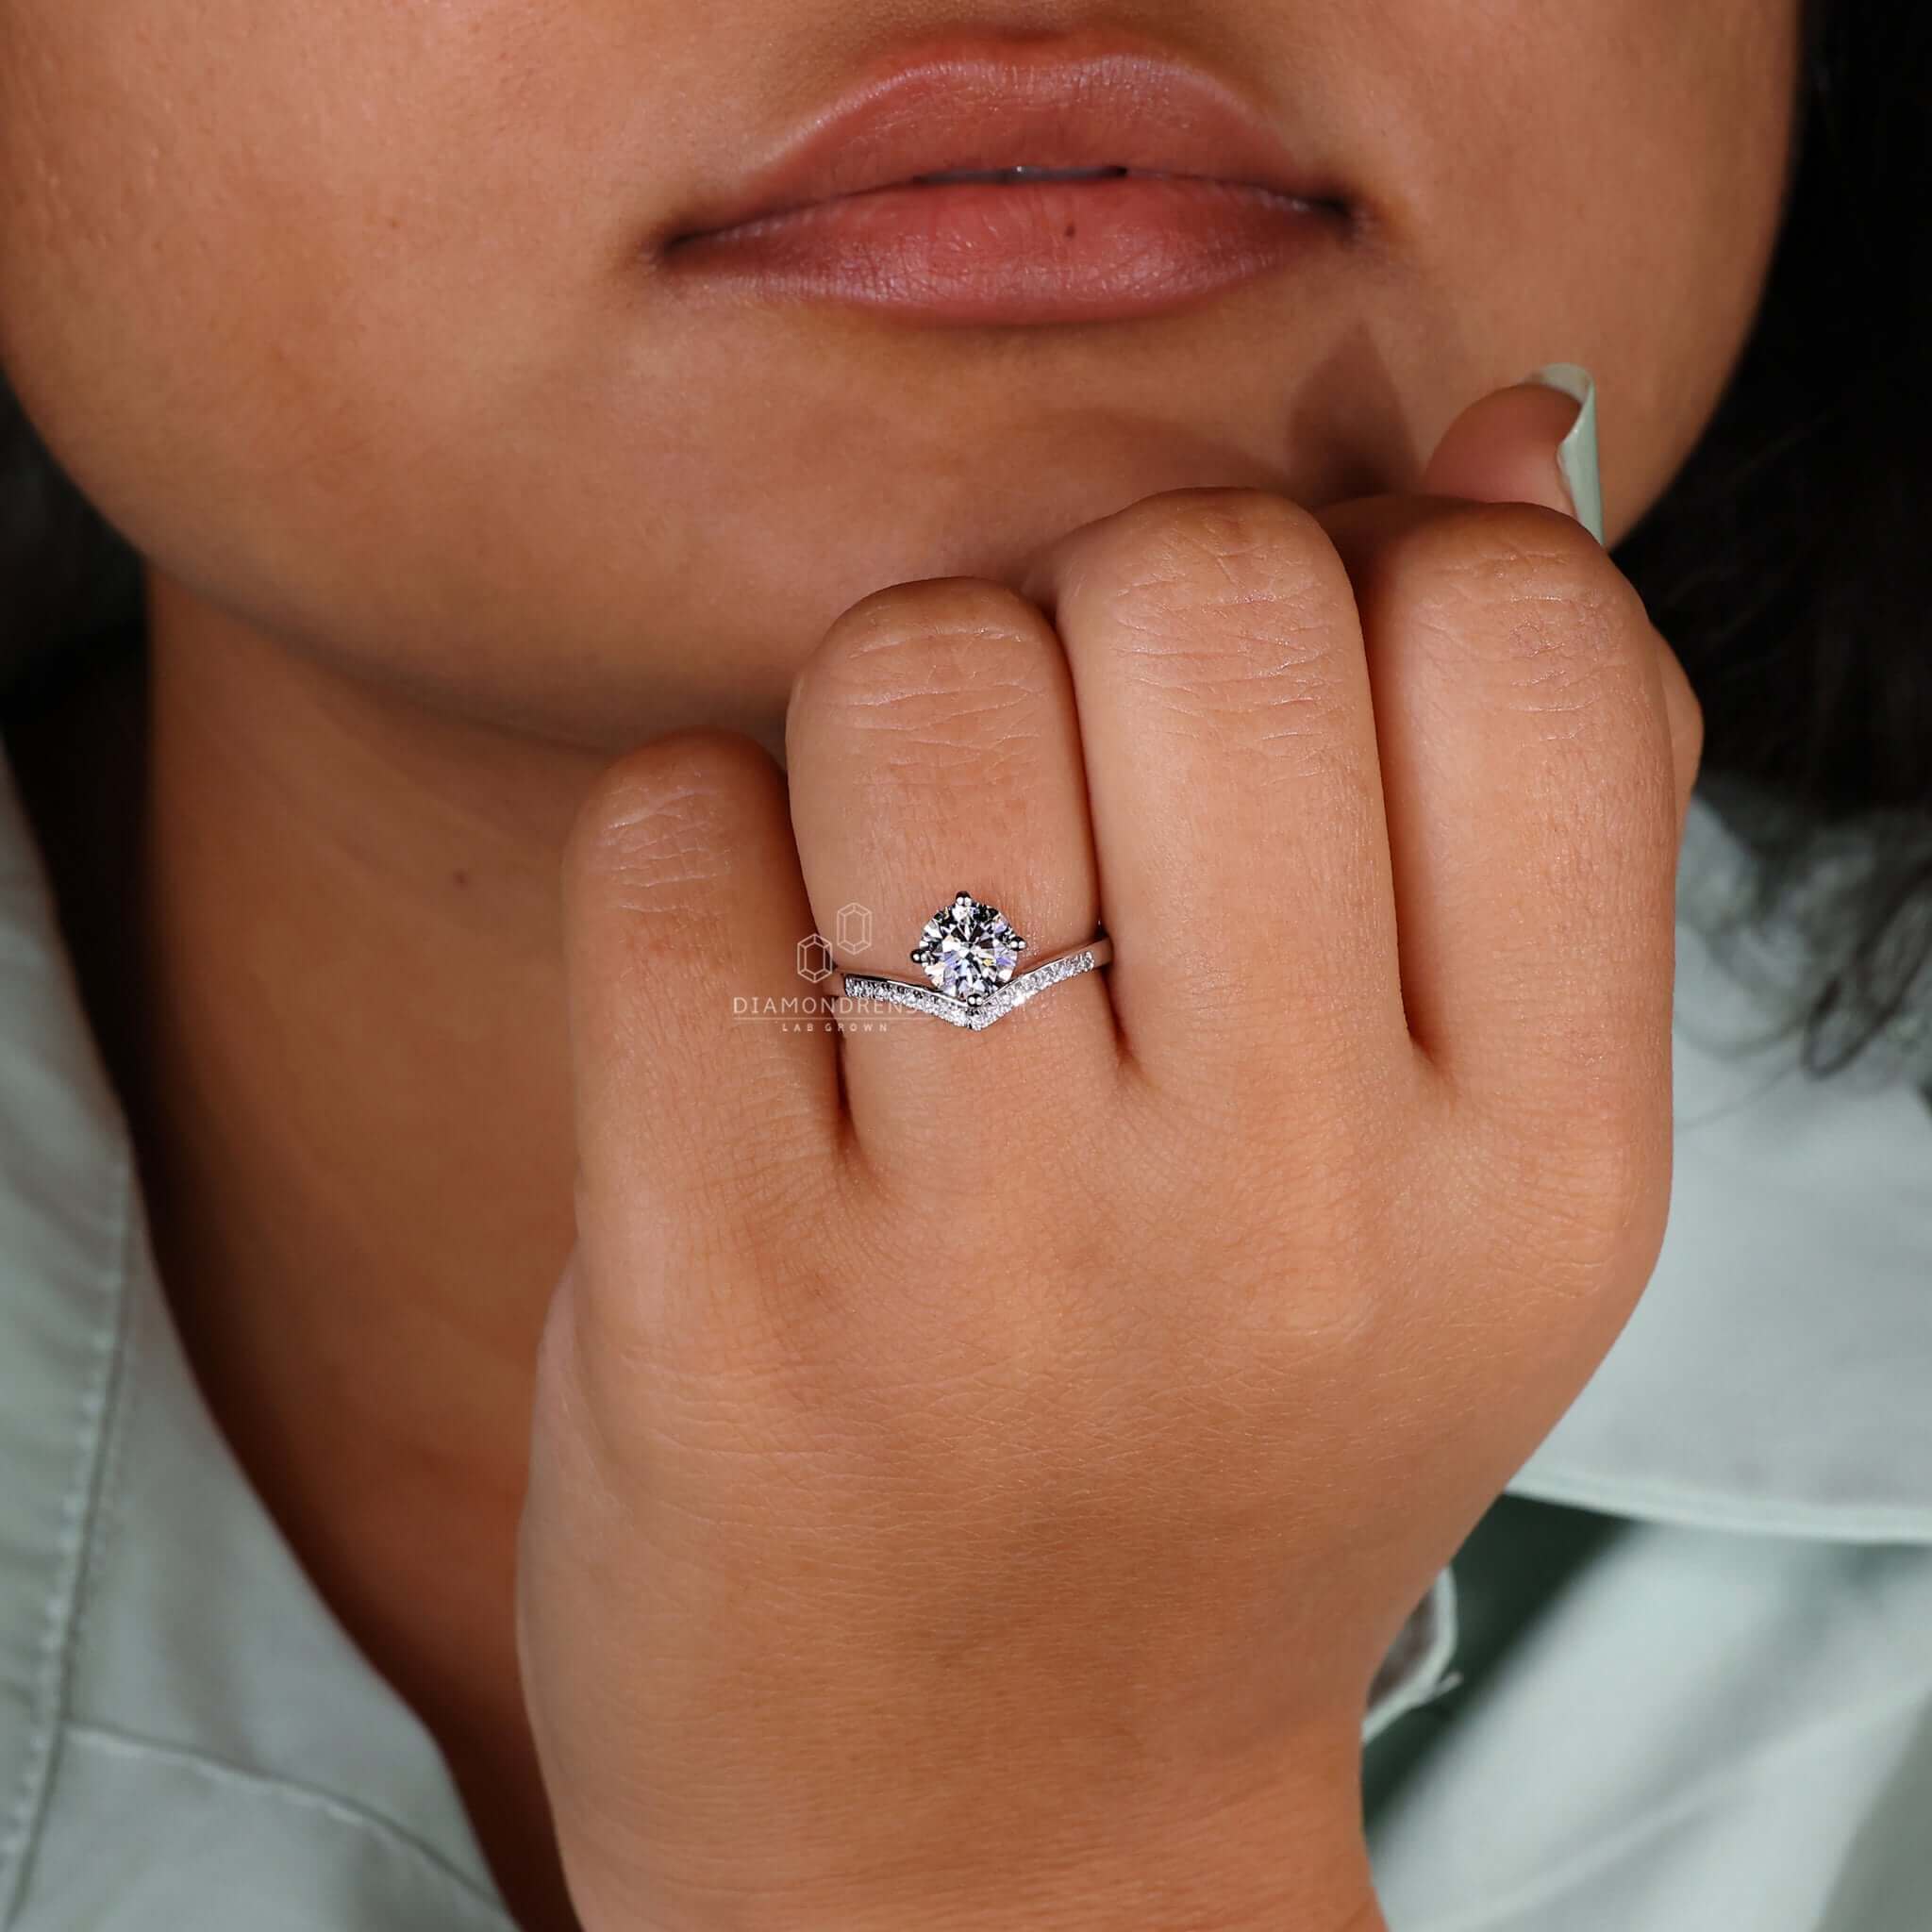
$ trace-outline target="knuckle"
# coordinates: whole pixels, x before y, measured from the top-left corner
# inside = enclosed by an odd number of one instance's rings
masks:
[[[1289,498],[1250,488],[1199,488],[1163,492],[1141,500],[1092,527],[1074,576],[1079,591],[1109,600],[1142,597],[1178,608],[1325,600],[1345,588],[1345,574],[1316,517]]]
[[[1418,524],[1414,534],[1420,541],[1441,541],[1474,574],[1490,575],[1506,586],[1524,575],[1534,582],[1587,590],[1592,586],[1623,581],[1605,551],[1574,518],[1547,507],[1527,502],[1465,503],[1453,504],[1442,515]]]
[[[1351,673],[1344,655],[1355,640],[1354,601],[1344,567],[1315,516],[1291,500],[1258,489],[1178,490],[1144,499],[1092,528],[1088,546],[1073,561],[1060,607],[1069,651],[1104,650],[1138,684],[1171,711],[1191,719],[1217,741],[1233,735],[1260,747],[1304,742],[1346,698]]]
[[[1681,689],[1680,706],[1677,715],[1681,722],[1681,733],[1690,770],[1694,774],[1701,765],[1707,739],[1706,718],[1700,699],[1686,680]]]
[[[1639,651],[1649,626],[1638,595],[1604,551],[1574,519],[1535,504],[1468,505],[1420,524],[1396,540],[1396,594],[1419,618],[1424,635],[1449,640],[1463,659],[1474,652],[1522,689],[1532,704],[1541,697],[1557,702],[1578,677],[1626,676],[1641,669]]]
[[[1536,1111],[1533,1130],[1527,1122],[1512,1140],[1511,1172],[1516,1208],[1536,1223],[1550,1278],[1591,1285],[1634,1264],[1646,1274],[1661,1243],[1672,1187],[1669,1123],[1655,1124],[1649,1106],[1605,1096],[1594,1097]]]
[[[1090,527],[1097,540],[1121,539],[1138,555],[1150,544],[1172,543],[1178,551],[1210,557],[1239,557],[1284,545],[1306,547],[1322,533],[1316,517],[1290,498],[1274,491],[1253,487],[1197,486],[1160,491],[1142,498]]]
[[[988,743],[1030,735],[1029,718],[1055,687],[1058,643],[1045,617],[1033,604],[999,583],[974,578],[942,578],[890,588],[863,598],[836,620],[794,687],[791,725],[832,723],[841,730],[882,735],[916,750],[923,761],[956,749],[976,753]]]
[[[871,593],[835,619],[802,676],[808,685],[859,696],[891,695],[896,689],[924,690],[940,680],[968,683],[983,678],[1009,678],[1022,669],[1034,673],[1052,631],[1039,608],[1016,592],[990,579],[953,576],[900,585]]]
[[[689,910],[712,897],[709,889],[729,874],[742,842],[737,835],[749,817],[782,781],[771,758],[754,741],[724,730],[679,731],[623,758],[598,776],[575,817],[566,846],[564,868],[567,889],[613,894],[634,908],[666,915]]]
[[[1680,774],[1688,785],[1701,766],[1706,740],[1706,721],[1703,706],[1678,657],[1659,633],[1653,637],[1663,676],[1665,699],[1673,743],[1679,764]]]

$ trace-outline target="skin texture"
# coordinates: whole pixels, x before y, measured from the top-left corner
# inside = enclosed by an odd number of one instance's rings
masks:
[[[843,614],[799,675],[787,720],[790,784],[743,739],[680,732],[620,761],[587,808],[567,859],[581,1241],[545,1332],[519,1598],[522,1654],[573,1878],[593,1926],[1285,1926],[1377,1924],[1357,1818],[1357,1740],[1370,1674],[1411,1604],[1607,1348],[1655,1264],[1670,1191],[1674,876],[1702,726],[1679,668],[1600,545],[1565,514],[1522,501],[1526,408],[1507,390],[1459,419],[1419,496],[1374,496],[1313,514],[1266,491],[1163,491],[1051,546],[1018,595],[961,579],[885,591]],[[1080,932],[1103,910],[1121,957],[970,1041],[935,1024],[808,1035],[752,1024],[706,1041],[706,1077],[673,1086],[692,1008],[785,992],[785,935],[883,880],[887,929],[908,929],[933,862]],[[1439,470],[1484,500],[1446,502]]]
[[[819,308],[699,309],[650,271],[647,242],[841,86],[858,60],[945,23],[937,9],[475,0],[266,9],[243,0],[0,0],[0,362],[57,457],[151,561],[147,781],[125,808],[141,857],[140,999],[115,1016],[170,1297],[212,1406],[328,1600],[442,1740],[508,1897],[528,1927],[570,1924],[515,1654],[513,1585],[540,1333],[577,1229],[559,855],[599,773],[616,754],[689,726],[741,732],[780,753],[792,678],[855,605],[891,585],[958,578],[1052,602],[1042,542],[1187,486],[1241,486],[1322,509],[1417,489],[1428,455],[1470,402],[1549,359],[1586,361],[1600,383],[1606,517],[1612,544],[1656,498],[1708,418],[1749,321],[1775,232],[1797,9],[1741,0],[1233,6],[1116,8],[1106,22],[1227,74],[1347,188],[1359,219],[1347,245],[1189,312],[1104,328],[949,331]],[[1353,1671],[1524,1440],[1535,1401],[1440,1495],[1350,1629]],[[903,914],[959,881],[903,804],[892,834],[823,887]],[[720,1145],[775,1144],[768,1118],[712,1080],[699,1021],[639,1075],[634,1105],[708,1083]],[[51,825],[100,765],[105,697],[63,722],[35,808]],[[1217,791],[1211,757],[1188,798],[1241,851],[1279,837],[1283,801],[1266,786]],[[1057,941],[1085,929],[1079,838],[1069,831],[1023,887]],[[1643,1241],[1557,1369],[1524,1356],[1546,1405],[1607,1335]],[[863,764],[824,763],[793,803],[799,828],[845,812]],[[1636,975],[1626,1049],[1655,1055],[1657,984]],[[1308,568],[1301,523],[1254,541],[1263,570]],[[1454,915],[1494,937],[1518,902],[1459,891]],[[1095,17],[1035,7],[1013,28],[1075,35]],[[769,888],[733,898],[737,919],[807,909]],[[941,656],[924,591],[891,619]],[[1380,544],[1334,553],[1364,596]],[[1203,1241],[1227,1240],[1225,1201],[1195,1202]],[[1024,1247],[1042,1204],[1015,1195],[1008,1239]],[[1480,495],[1501,458],[1444,482]],[[774,1163],[737,1169],[754,1195]]]

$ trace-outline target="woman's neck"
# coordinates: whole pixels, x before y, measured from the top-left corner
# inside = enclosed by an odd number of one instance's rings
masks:
[[[140,970],[86,974],[95,987],[122,986],[131,1008],[96,1024],[125,1042],[115,1058],[139,1146],[159,1269],[184,1343],[212,1410],[309,1574],[353,1637],[439,1737],[511,1908],[530,1931],[570,1924],[517,1684],[511,1594],[537,1335],[573,1239],[571,1132],[557,883],[561,843],[603,755],[515,739],[425,715],[404,700],[325,669],[156,577],[150,594],[146,781],[140,793]]]

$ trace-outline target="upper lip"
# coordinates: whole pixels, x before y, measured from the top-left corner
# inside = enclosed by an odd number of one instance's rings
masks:
[[[959,40],[872,75],[787,140],[774,158],[704,206],[688,210],[674,240],[683,240],[834,198],[911,182],[921,175],[961,169],[1112,167],[1247,183],[1310,203],[1334,203],[1334,186],[1291,151],[1264,115],[1218,77],[1169,56],[1116,46],[1070,49],[1063,41],[1009,42]]]

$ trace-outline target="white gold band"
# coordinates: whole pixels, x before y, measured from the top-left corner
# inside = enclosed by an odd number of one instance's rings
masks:
[[[878,975],[841,971],[839,975],[841,993],[850,998],[883,1002],[932,1016],[958,1027],[980,1031],[1056,984],[1108,964],[1113,957],[1112,940],[1102,932],[1090,941],[1061,950],[975,999],[962,998],[936,988]]]

